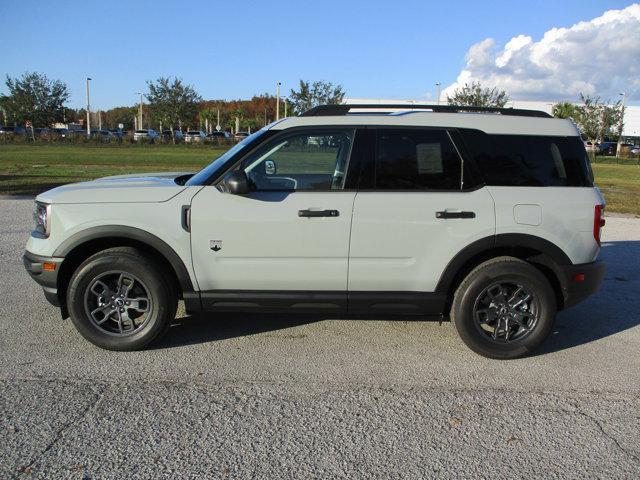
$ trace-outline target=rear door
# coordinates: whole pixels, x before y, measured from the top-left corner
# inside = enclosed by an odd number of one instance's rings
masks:
[[[361,188],[355,200],[350,244],[349,277],[350,305],[366,307],[387,305],[395,310],[415,308],[408,296],[397,295],[398,292],[434,292],[441,275],[449,262],[459,251],[476,240],[495,235],[494,203],[486,188],[478,188],[452,139],[455,134],[444,129],[410,128],[378,129],[370,135],[371,143],[364,165]],[[379,292],[373,295],[358,295],[358,292]],[[359,298],[365,299],[364,306]]]

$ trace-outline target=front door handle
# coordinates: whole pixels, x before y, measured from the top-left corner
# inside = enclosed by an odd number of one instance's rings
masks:
[[[309,218],[316,217],[339,217],[339,210],[313,210],[307,209],[305,210],[298,210],[298,217],[305,217]]]
[[[439,211],[435,213],[436,218],[443,219],[464,219],[475,218],[475,212],[471,211],[448,211]]]

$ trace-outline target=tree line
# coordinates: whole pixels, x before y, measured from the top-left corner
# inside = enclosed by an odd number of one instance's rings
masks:
[[[212,129],[219,124],[222,130],[256,130],[276,119],[276,97],[267,93],[255,95],[250,100],[204,100],[192,85],[185,84],[179,77],[161,77],[153,81],[148,81],[142,109],[142,124],[137,128],[190,129],[202,129],[207,125]],[[56,123],[84,123],[87,111],[83,108],[75,109],[65,106],[70,96],[67,85],[62,81],[49,79],[45,74],[33,72],[14,78],[7,76],[5,84],[9,94],[0,94],[1,121],[8,125],[23,125],[29,121],[36,127],[49,127]],[[341,103],[345,95],[344,87],[324,81],[300,81],[297,89],[292,89],[286,99],[281,99],[280,115],[284,116],[285,109],[289,115],[296,115],[315,105]],[[105,128],[115,129],[121,123],[126,131],[133,129],[139,117],[140,105],[132,105],[91,112],[91,126],[97,128],[100,123]]]
[[[147,81],[146,101],[142,108],[142,125],[137,128],[190,129],[202,129],[207,125],[210,130],[219,124],[222,130],[256,130],[276,119],[276,97],[266,93],[254,96],[248,100],[204,100],[192,86],[175,77],[161,77],[154,81]],[[18,78],[7,77],[5,83],[9,93],[0,95],[0,106],[5,124],[23,125],[28,121],[37,127],[48,127],[57,122],[84,122],[87,110],[69,108],[64,105],[70,97],[67,85],[62,81],[49,79],[45,74],[33,72],[25,74]],[[552,111],[554,116],[560,118],[571,118],[578,126],[583,136],[594,143],[609,139],[617,140],[622,133],[624,113],[619,102],[603,102],[601,98],[580,94],[580,104],[562,102],[554,105]],[[285,108],[291,116],[318,105],[343,103],[346,92],[342,86],[323,81],[300,81],[296,89],[292,89],[286,99],[281,103],[280,112],[283,117]],[[503,108],[510,101],[507,92],[498,88],[485,86],[478,82],[471,82],[460,87],[447,96],[448,105]],[[121,123],[127,131],[133,129],[139,114],[139,105],[117,107],[100,112],[99,121],[92,120],[92,125],[96,126],[100,123],[106,128],[115,128]]]

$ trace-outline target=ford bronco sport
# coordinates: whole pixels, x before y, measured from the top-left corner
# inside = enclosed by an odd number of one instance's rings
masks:
[[[556,119],[538,111],[421,105],[326,105],[271,124],[243,140],[198,173],[116,176],[55,188],[36,197],[35,228],[27,243],[24,263],[29,274],[43,287],[46,298],[70,318],[83,337],[104,349],[136,350],[159,338],[172,322],[180,298],[188,311],[277,311],[450,316],[463,341],[477,353],[494,358],[521,357],[536,348],[549,333],[557,310],[572,306],[597,290],[605,268],[598,260],[604,204],[603,197],[593,185],[593,175],[579,132],[570,120]]]

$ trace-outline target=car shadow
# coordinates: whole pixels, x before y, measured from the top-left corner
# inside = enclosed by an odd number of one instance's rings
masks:
[[[604,242],[601,257],[608,266],[602,286],[597,293],[582,303],[559,313],[551,335],[532,356],[543,355],[572,348],[608,337],[640,325],[640,317],[637,298],[640,291],[640,272],[636,269],[640,259],[640,242],[636,241]],[[326,320],[381,320],[380,316],[370,316],[337,314],[333,315],[302,313],[246,313],[204,312],[193,315],[176,318],[166,336],[151,348],[163,349],[211,342],[285,329]],[[439,317],[384,315],[384,321],[402,320],[407,321],[439,321]]]
[[[640,262],[640,241],[603,242],[600,258],[606,262],[606,273],[600,289],[591,297],[580,304],[559,313],[551,335],[533,355],[540,355],[565,350],[608,337],[640,325],[640,311],[638,299],[640,295],[640,273],[638,269]]]

